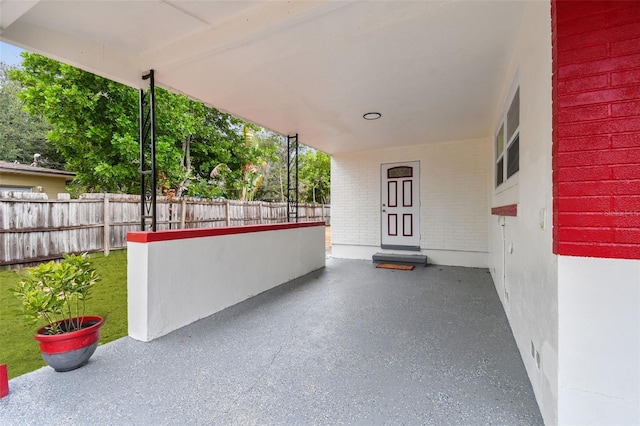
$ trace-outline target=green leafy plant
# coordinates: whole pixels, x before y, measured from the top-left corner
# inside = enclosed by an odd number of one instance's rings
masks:
[[[85,310],[85,302],[89,299],[94,286],[100,279],[96,271],[93,267],[86,254],[80,255],[70,255],[64,254],[61,263],[48,262],[30,269],[25,278],[18,283],[13,289],[14,294],[22,301],[23,312],[26,319],[33,323],[45,323],[45,334],[60,334],[80,330]]]

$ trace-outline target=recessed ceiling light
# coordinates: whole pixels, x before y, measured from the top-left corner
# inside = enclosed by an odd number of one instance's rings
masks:
[[[380,118],[381,118],[381,114],[377,112],[371,112],[363,114],[363,118],[366,120],[376,120]]]

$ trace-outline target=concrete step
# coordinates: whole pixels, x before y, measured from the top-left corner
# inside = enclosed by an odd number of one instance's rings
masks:
[[[422,266],[427,266],[427,256],[420,254],[405,254],[383,253],[377,253],[372,256],[373,263],[376,264],[383,263],[404,264]]]

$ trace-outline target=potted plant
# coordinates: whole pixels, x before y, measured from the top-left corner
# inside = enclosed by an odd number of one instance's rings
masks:
[[[105,319],[98,316],[85,316],[85,303],[89,298],[95,284],[100,278],[86,255],[64,255],[60,263],[51,262],[42,264],[30,269],[25,278],[14,287],[13,292],[22,302],[25,318],[32,323],[43,324],[38,330],[34,338],[39,342],[42,355],[45,362],[59,372],[73,370],[86,364],[98,345],[100,329]]]

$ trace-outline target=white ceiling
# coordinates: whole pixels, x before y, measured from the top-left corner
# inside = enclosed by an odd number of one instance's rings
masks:
[[[301,142],[331,153],[490,136],[493,124],[491,114],[504,79],[514,39],[520,25],[523,3],[500,1],[202,1],[176,0],[112,1],[0,0],[0,39],[136,87],[142,87],[141,75],[153,67],[157,84],[179,92],[283,134],[299,133]],[[364,121],[362,114],[372,111],[381,112],[382,118],[376,121]]]

